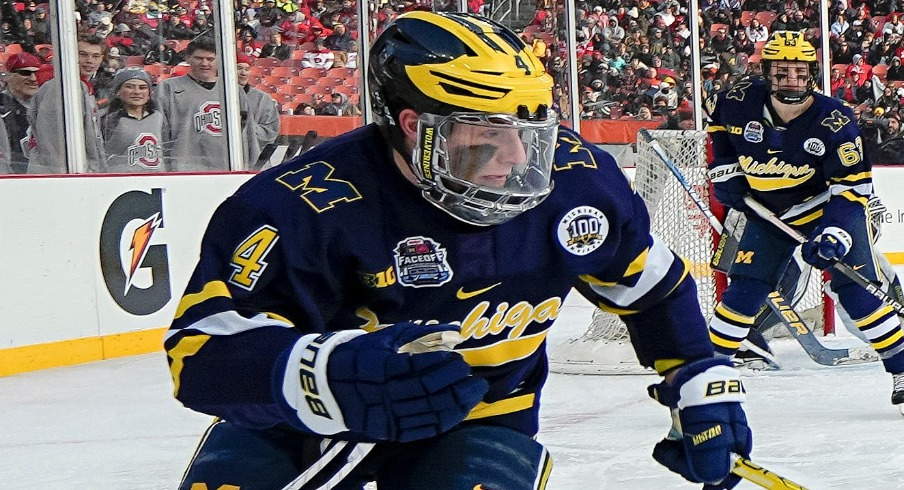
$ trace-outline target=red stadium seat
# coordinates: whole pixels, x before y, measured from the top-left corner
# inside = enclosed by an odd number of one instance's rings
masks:
[[[879,64],[872,67],[873,75],[877,76],[883,83],[886,81],[887,73],[889,66],[884,64]]]

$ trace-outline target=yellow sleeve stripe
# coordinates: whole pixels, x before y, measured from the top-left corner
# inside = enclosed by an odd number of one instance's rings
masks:
[[[230,299],[231,295],[226,285],[223,281],[211,281],[205,285],[202,291],[198,293],[188,294],[183,296],[178,306],[174,319],[180,318],[188,309],[209,299],[215,297],[226,297]]]
[[[606,282],[602,281],[591,275],[587,274],[582,274],[584,275],[579,275],[579,279],[591,285],[599,286],[604,287],[611,287],[616,285],[616,282]]]
[[[635,274],[641,273],[645,269],[648,255],[650,250],[648,246],[644,251],[639,254],[628,266],[624,274],[624,277],[628,277]]]
[[[865,209],[868,205],[868,200],[866,197],[860,196],[850,191],[844,191],[839,195],[853,202],[857,202],[864,206]]]
[[[282,316],[275,313],[269,312],[265,313],[268,318],[274,319],[287,324],[288,325],[294,325],[294,323],[288,319]]]
[[[174,396],[178,396],[180,385],[181,373],[184,367],[184,359],[197,353],[211,337],[210,335],[196,335],[186,337],[182,339],[171,349],[167,353],[172,360],[170,365],[170,369],[174,384]]]
[[[722,125],[710,125],[707,130],[710,133],[721,132],[725,132],[727,131],[727,127]]]
[[[835,182],[853,182],[861,180],[870,179],[872,176],[870,171],[867,171],[856,174],[848,175],[840,178],[834,177],[829,180]]]
[[[548,330],[531,336],[502,341],[488,346],[468,349],[456,349],[464,358],[467,363],[472,366],[497,366],[528,357],[537,351],[547,335]]]
[[[653,365],[655,370],[661,375],[672,369],[676,368],[686,363],[686,361],[682,359],[662,359],[654,361]]]
[[[535,394],[525,394],[491,403],[479,402],[471,411],[464,420],[473,420],[511,413],[529,409],[534,405]]]
[[[812,221],[822,216],[824,211],[820,208],[819,210],[804,216],[798,218],[788,223],[793,226],[798,226],[803,225]]]

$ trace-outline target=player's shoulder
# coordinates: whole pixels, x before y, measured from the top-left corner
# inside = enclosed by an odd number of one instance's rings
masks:
[[[847,106],[839,100],[820,94],[816,93],[810,109],[814,115],[814,132],[822,132],[827,134],[826,138],[830,139],[835,138],[845,142],[861,135],[861,131],[851,108]]]
[[[606,206],[610,204],[629,200],[633,192],[632,184],[615,158],[608,152],[589,142],[575,132],[567,128],[560,128],[556,148],[552,176],[554,184],[553,199],[565,205],[576,202],[594,202]]]
[[[751,112],[746,108],[760,106],[764,104],[769,95],[769,88],[765,81],[758,78],[751,77],[738,81],[729,88],[711,95],[704,104],[704,108],[709,115],[714,118],[730,118],[734,116],[738,117]]]
[[[384,178],[379,169],[387,166],[388,150],[380,140],[379,130],[372,124],[329,139],[300,155],[275,167],[269,169],[251,178],[236,191],[236,196],[251,199],[263,207],[278,209],[308,210],[316,215],[327,209],[333,210],[330,215],[341,214],[340,209],[354,210],[354,206],[335,206],[341,202],[347,204],[360,200],[366,196],[374,197],[374,190]]]

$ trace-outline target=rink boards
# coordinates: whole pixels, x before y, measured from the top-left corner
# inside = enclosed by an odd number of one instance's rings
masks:
[[[0,178],[0,360],[0,376],[46,368],[157,351],[161,349],[161,338],[175,311],[181,293],[196,262],[201,236],[208,220],[217,205],[252,175],[246,173],[182,175],[19,177]],[[877,192],[887,206],[879,248],[896,266],[904,262],[904,168],[878,167],[873,170]]]

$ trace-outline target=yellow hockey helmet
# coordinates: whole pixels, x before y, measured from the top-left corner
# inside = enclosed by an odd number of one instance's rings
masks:
[[[801,104],[809,98],[815,88],[819,73],[816,48],[805,38],[804,32],[794,31],[775,31],[763,47],[762,56],[763,73],[769,85],[771,95],[784,104]],[[807,62],[809,75],[805,88],[801,90],[779,89],[775,74],[772,73],[772,67],[778,62]]]

